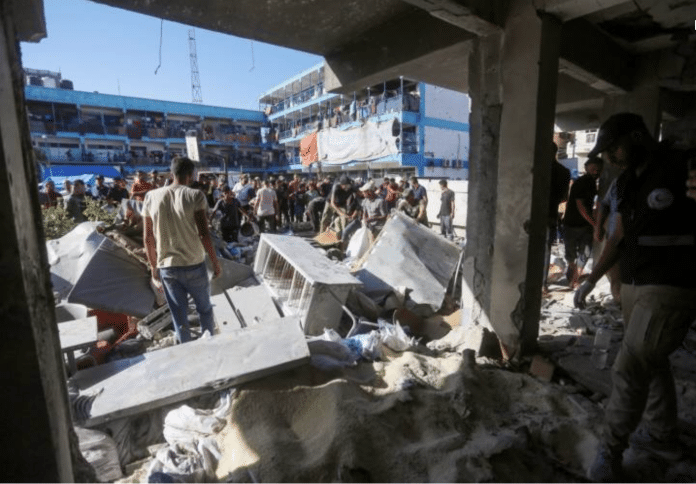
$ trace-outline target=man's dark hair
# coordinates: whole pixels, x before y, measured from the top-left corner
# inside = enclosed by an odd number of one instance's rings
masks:
[[[73,182],[73,186],[80,185],[85,186],[84,180],[78,179]]]
[[[416,176],[412,176],[410,179],[411,182],[414,183],[418,183],[418,178]]]
[[[588,158],[584,165],[586,169],[589,165],[593,165],[603,166],[603,159],[597,156],[593,156],[593,157]]]
[[[174,176],[178,181],[183,181],[187,176],[192,176],[195,168],[194,162],[187,157],[175,157],[171,163],[170,170]]]
[[[448,184],[447,180],[445,179],[441,179],[439,182],[440,185],[446,187]]]

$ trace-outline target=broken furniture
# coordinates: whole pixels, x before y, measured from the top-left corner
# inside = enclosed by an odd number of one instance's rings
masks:
[[[196,396],[226,388],[274,373],[302,365],[309,360],[309,351],[298,317],[290,317],[267,322],[263,324],[206,338],[147,353],[136,357],[111,362],[95,367],[80,371],[70,379],[69,384],[78,387],[81,396],[92,397],[91,407],[85,410],[84,426],[90,427],[123,417],[137,414],[189,399]]]
[[[90,317],[79,319],[58,324],[61,351],[66,354],[71,374],[75,374],[77,369],[74,352],[81,349],[86,349],[98,341],[97,328],[97,317]]]
[[[320,335],[326,328],[336,329],[340,321],[341,313],[350,291],[361,285],[360,281],[353,277],[346,268],[331,261],[306,241],[298,237],[277,235],[262,234],[254,263],[254,272],[269,290],[285,316],[293,315],[299,317],[306,335]]]

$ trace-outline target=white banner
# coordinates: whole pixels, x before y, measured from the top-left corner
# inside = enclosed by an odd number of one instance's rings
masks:
[[[394,124],[398,127],[398,121],[393,118],[382,122],[368,121],[360,126],[346,129],[330,128],[319,131],[317,138],[317,144],[319,160],[322,164],[330,165],[347,163],[353,161],[367,161],[399,153],[398,136],[393,135]]]

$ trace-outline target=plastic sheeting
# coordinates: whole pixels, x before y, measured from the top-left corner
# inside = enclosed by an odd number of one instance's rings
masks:
[[[135,260],[122,248],[109,239],[104,238],[83,269],[67,299],[71,303],[83,304],[88,307],[118,313],[122,313],[140,318],[147,316],[153,310],[155,303],[155,296],[149,284],[149,273],[143,265]]]
[[[65,299],[70,292],[99,246],[106,237],[96,231],[97,222],[85,222],[80,224],[69,233],[58,239],[51,240],[46,243],[53,290],[59,294],[61,299]]]
[[[335,128],[324,129],[317,133],[317,139],[318,161],[326,165],[338,165],[354,161],[367,161],[399,153],[398,136],[393,136],[394,126],[399,121],[392,118],[384,121],[368,121],[359,126],[345,129]]]
[[[202,410],[183,405],[169,412],[165,418],[163,435],[169,445],[158,451],[148,471],[149,481],[154,473],[166,474],[178,482],[211,482],[215,480],[215,471],[221,455],[214,435],[224,428],[231,403],[231,395],[228,391],[221,394],[217,406],[211,410]]]

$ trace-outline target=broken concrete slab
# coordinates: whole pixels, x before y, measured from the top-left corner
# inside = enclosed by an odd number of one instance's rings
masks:
[[[242,326],[252,326],[259,323],[276,320],[282,316],[278,310],[274,301],[269,291],[265,285],[257,285],[259,286],[245,288],[241,287],[235,287],[230,289],[225,292],[232,309],[241,321]]]
[[[309,361],[309,351],[298,317],[289,317],[244,329],[222,334],[151,352],[132,358],[116,361],[78,372],[68,382],[79,389],[81,395],[94,395],[84,426],[91,427],[106,422],[185,400],[191,397],[226,388],[281,371],[302,365]]]
[[[236,313],[230,304],[230,302],[226,294],[222,293],[211,297],[211,303],[213,307],[213,314],[219,333],[241,329],[244,327],[241,323]]]
[[[97,341],[97,320],[96,316],[92,316],[81,319],[59,323],[58,325],[61,350],[65,352],[84,348],[93,344]]]
[[[450,281],[456,269],[461,252],[459,247],[401,213],[395,213],[390,217],[368,253],[359,264],[355,274],[364,285],[364,292],[369,295],[391,292],[402,285],[411,291],[408,297],[418,305],[425,305],[429,307],[431,315],[441,307]]]

